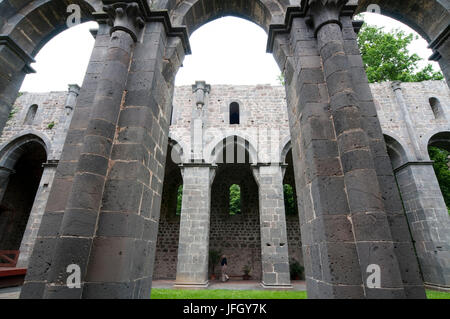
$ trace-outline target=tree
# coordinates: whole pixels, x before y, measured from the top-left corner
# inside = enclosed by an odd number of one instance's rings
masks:
[[[411,54],[407,48],[416,37],[412,34],[408,34],[398,29],[395,30],[391,33],[385,32],[383,27],[372,26],[364,24],[358,36],[358,44],[362,56],[365,69],[370,83],[388,81],[417,82],[428,80],[442,80],[443,76],[441,72],[435,72],[430,64],[419,70],[418,62],[422,59],[416,54]]]
[[[450,178],[449,161],[448,157],[450,156],[449,152],[436,147],[429,147],[429,153],[430,157],[434,162],[433,166],[444,198],[447,208],[450,208]]]
[[[230,188],[230,196],[229,209],[230,215],[234,215],[242,213],[241,212],[241,195],[240,186],[235,184],[233,184]]]
[[[291,185],[287,184],[283,184],[284,192],[285,213],[289,217],[290,216],[296,215],[296,209],[295,205],[296,205],[294,197],[294,191]]]

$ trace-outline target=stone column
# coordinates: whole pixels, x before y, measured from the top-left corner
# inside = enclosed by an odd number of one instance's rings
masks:
[[[53,147],[53,152],[52,157],[56,159],[60,158],[70,125],[74,112],[73,113],[77,100],[80,93],[80,87],[75,84],[70,84],[68,90],[66,98],[65,105],[65,109],[64,113],[60,116],[58,126],[58,130]]]
[[[415,130],[411,117],[409,113],[408,107],[404,98],[401,86],[401,82],[396,81],[392,83],[392,88],[395,94],[397,102],[400,107],[404,122],[405,122],[408,133],[409,139],[411,143],[413,150],[417,160],[424,160],[423,152],[420,146],[420,142]]]
[[[211,187],[215,174],[215,169],[209,165],[188,165],[184,164],[181,167],[183,178],[183,192],[182,207],[180,223],[180,234],[178,250],[178,260],[175,287],[180,288],[205,288],[209,285],[208,274],[210,223]]]
[[[394,246],[394,250],[398,259],[405,293],[407,298],[425,298],[425,292],[422,278],[407,220],[403,207],[399,191],[396,182],[390,159],[387,153],[384,137],[378,117],[372,93],[370,88],[357,41],[357,35],[361,22],[352,20],[352,18],[350,14],[341,16],[341,22],[343,25],[343,31],[345,50],[350,66],[350,70],[353,86],[358,98],[361,115],[361,120],[369,138],[369,143],[373,158],[384,205],[385,211],[387,215]]]
[[[206,116],[206,111],[207,97],[210,92],[211,87],[203,81],[197,81],[195,85],[192,86],[192,90],[194,94],[195,98],[195,105],[193,109],[192,115],[191,128],[191,151],[192,149],[191,160],[194,162],[202,162],[203,158],[203,139],[204,123]]]
[[[343,38],[341,16],[342,10],[347,1],[326,1],[312,0],[307,3],[305,19],[294,19],[290,33],[294,55],[290,61],[296,68],[287,74],[289,112],[301,228],[308,292],[309,298],[406,298],[398,262],[374,163],[375,156],[369,144],[368,129],[371,125],[361,120],[361,106],[354,87],[350,64],[345,49],[346,43]],[[376,265],[380,268],[381,286],[369,287],[370,265]],[[356,77],[355,82],[365,81],[365,77]],[[372,122],[379,123],[375,117]]]
[[[12,169],[5,167],[0,167],[0,202],[1,204],[4,195],[7,189],[7,188],[9,181],[10,175],[15,173],[16,172]]]
[[[51,266],[48,272],[47,283],[43,298],[81,298],[90,255],[97,226],[99,210],[102,204],[102,200],[113,142],[130,66],[132,53],[140,31],[144,25],[138,4],[134,3],[119,2],[105,7],[111,27],[110,32],[110,40],[105,57],[105,64],[98,80],[98,84],[93,103],[88,126],[84,135],[83,144],[74,177],[55,247]],[[71,263],[79,266],[81,271],[82,288],[68,289],[66,281],[68,276],[67,268]],[[33,293],[26,285],[22,291],[21,296],[28,297]]]
[[[50,161],[43,164],[44,169],[42,175],[40,182],[30,214],[21,244],[20,249],[20,253],[17,265],[16,267],[27,268],[40,227],[44,213],[45,207],[47,203],[50,191],[54,178],[58,161]]]
[[[450,219],[448,215],[448,211],[445,203],[431,162],[421,162],[409,162],[395,169],[395,173],[409,223],[421,269],[424,281],[426,285],[450,289]]]
[[[289,260],[284,200],[283,177],[282,167],[279,165],[268,165],[253,168],[254,175],[259,187],[259,204],[260,218],[261,240],[262,266],[262,284],[264,288],[292,288],[290,280]]]

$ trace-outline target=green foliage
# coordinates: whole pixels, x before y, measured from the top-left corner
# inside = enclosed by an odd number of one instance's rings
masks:
[[[52,129],[54,128],[55,124],[56,123],[52,121],[52,122],[48,124],[47,128],[51,130]]]
[[[176,215],[179,216],[181,215],[182,204],[183,186],[184,185],[180,185],[178,188],[177,193],[177,200]]]
[[[447,151],[440,149],[436,147],[429,147],[429,153],[430,157],[434,162],[433,166],[444,198],[446,204],[448,209],[450,208],[450,171],[448,166],[450,153]]]
[[[280,74],[277,79],[282,86],[285,86],[285,79],[284,74]]]
[[[411,54],[407,48],[416,37],[412,34],[408,34],[398,29],[395,30],[391,33],[385,32],[383,27],[372,26],[364,24],[358,36],[358,43],[362,56],[366,72],[370,83],[388,81],[417,82],[428,80],[442,80],[443,76],[441,72],[435,72],[430,64],[419,70],[418,62],[422,59],[416,54]]]
[[[288,184],[286,184],[282,187],[284,187],[284,198],[285,210],[286,216],[292,216],[296,215],[296,209],[295,205],[296,205],[294,197],[294,191],[292,186]]]
[[[230,198],[229,205],[229,209],[230,215],[234,215],[242,213],[241,212],[241,193],[240,186],[235,184],[233,184],[230,188],[230,195],[229,200]]]
[[[9,114],[8,116],[8,120],[14,117],[14,115],[19,111],[15,108],[13,108]]]

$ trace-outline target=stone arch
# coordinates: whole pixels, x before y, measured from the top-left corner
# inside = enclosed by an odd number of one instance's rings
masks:
[[[51,39],[68,28],[66,21],[70,14],[66,12],[69,4],[79,4],[81,11],[81,23],[93,20],[93,12],[102,10],[102,0],[70,0],[66,1],[54,0],[22,1],[4,1],[0,2],[0,59],[5,62],[0,65],[0,132],[6,123],[9,114],[26,74],[35,72],[30,65],[41,48]]]
[[[187,31],[188,36],[205,24],[217,19],[228,16],[233,16],[245,19],[258,25],[268,34],[271,25],[283,24],[284,22],[286,11],[292,1],[284,0],[250,0],[246,1],[238,0],[227,1],[219,0],[183,0],[181,1],[172,1],[163,5],[155,4],[169,11],[171,21],[174,26],[185,26]],[[285,33],[283,36],[275,37],[274,42],[276,45],[276,52],[274,51],[274,58],[283,73],[291,66],[291,61],[287,58],[290,54],[288,46],[280,45],[281,37],[284,44],[287,40],[287,36]],[[166,79],[173,82],[178,69],[181,65],[183,59],[176,54],[176,50],[171,51],[169,61],[178,61],[177,67],[168,69],[167,64],[163,73],[167,75]],[[174,39],[175,45],[181,49],[183,43],[178,39]]]
[[[5,16],[1,16],[9,22],[3,25],[0,33],[4,35],[8,36],[28,54],[33,57],[37,54],[40,49],[52,38],[68,28],[66,21],[68,16],[67,7],[70,4],[76,4],[80,6],[81,10],[81,23],[93,20],[92,13],[96,11],[102,11],[102,0],[71,0],[67,1],[49,0],[41,0],[39,1],[28,1],[19,8],[10,8],[8,11],[12,14]],[[8,4],[3,5],[8,7]]]
[[[400,141],[400,139],[392,137],[392,136],[385,134],[384,133],[384,137],[387,149],[387,152],[391,160],[392,165],[393,169],[395,169],[408,162],[409,158],[405,149],[399,141]]]
[[[446,151],[450,151],[450,131],[442,131],[432,135],[428,140],[427,147],[430,146],[435,146],[439,148],[445,149]]]
[[[450,12],[448,4],[444,4],[445,0],[417,0],[401,1],[379,0],[359,0],[357,12],[360,13],[365,11],[370,4],[376,4],[380,6],[382,14],[397,20],[407,25],[413,29],[429,42],[433,41],[440,33],[448,27],[448,22],[450,19]]]
[[[282,147],[280,151],[280,163],[286,163],[286,157],[289,152],[292,148],[291,140],[290,136],[287,136],[281,145]]]
[[[174,25],[185,25],[190,35],[201,26],[216,19],[226,16],[234,16],[246,19],[259,25],[267,32],[271,24],[283,22],[285,10],[288,4],[287,1],[271,0],[258,0],[242,1],[238,0],[228,1],[215,0],[211,1],[207,0],[199,0],[189,1],[185,0],[171,6],[170,11],[171,19]]]
[[[379,0],[359,0],[358,3],[357,13],[365,12],[369,5],[375,4],[379,6],[382,14],[397,20],[409,26],[424,38],[429,44],[429,48],[433,50],[433,54],[429,59],[439,63],[448,85],[450,82],[450,62],[449,58],[450,52],[450,42],[448,37],[450,30],[450,8],[447,0],[417,0],[401,1]]]
[[[0,152],[0,250],[18,250],[23,251],[28,249],[21,246],[25,242],[29,245],[28,235],[31,230],[30,215],[35,204],[35,199],[44,170],[43,165],[47,160],[48,156],[48,149],[44,141],[36,135],[29,134],[18,137],[5,145]],[[36,226],[36,221],[34,220],[34,227]],[[28,234],[24,231],[28,229]]]
[[[186,146],[180,141],[182,140],[173,135],[175,134],[170,134],[168,143],[172,150],[171,154],[167,155],[171,156],[174,163],[178,164],[185,163],[187,159],[186,156],[185,150],[187,150]]]
[[[37,132],[32,133],[30,132],[17,137],[12,138],[10,141],[4,144],[0,151],[0,167],[4,167],[9,169],[13,169],[14,165],[21,156],[28,151],[28,146],[32,143],[37,143],[43,146],[46,152],[47,158],[50,153],[50,143],[48,139]]]
[[[217,161],[217,157],[221,151],[221,147],[225,147],[223,140],[233,137],[237,137],[237,144],[243,148],[248,152],[249,156],[249,160],[251,164],[258,164],[258,155],[257,150],[249,137],[243,134],[235,133],[232,134],[225,134],[213,140],[205,149],[205,156],[207,156],[207,162],[215,164]]]

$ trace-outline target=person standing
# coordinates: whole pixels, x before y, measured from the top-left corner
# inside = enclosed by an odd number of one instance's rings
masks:
[[[227,260],[226,255],[223,255],[222,258],[221,262],[222,272],[222,282],[228,281],[229,279],[229,277],[226,272],[227,268]]]

